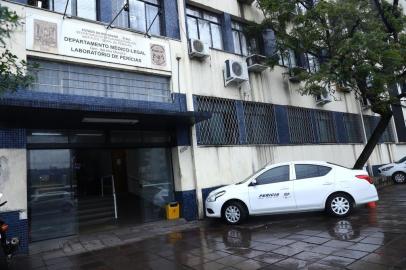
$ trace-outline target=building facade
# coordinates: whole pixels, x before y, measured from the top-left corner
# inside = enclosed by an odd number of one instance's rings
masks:
[[[311,70],[317,69],[317,59],[311,55],[299,55],[294,52],[280,58],[280,63],[272,70],[263,66],[261,55],[268,56],[275,54],[274,46],[275,38],[271,30],[249,41],[242,30],[247,23],[261,23],[262,14],[251,1],[178,0],[129,0],[127,5],[125,0],[40,0],[0,1],[0,4],[16,11],[25,23],[8,40],[7,47],[21,59],[27,60],[30,72],[37,78],[30,88],[2,94],[0,101],[0,189],[9,203],[1,211],[0,216],[11,224],[12,232],[22,238],[23,250],[27,250],[30,242],[73,235],[98,227],[147,222],[164,218],[162,206],[171,201],[180,202],[182,217],[190,220],[203,217],[203,201],[213,188],[239,181],[269,163],[305,159],[324,160],[351,167],[380,118],[369,110],[367,102],[360,104],[351,93],[337,90],[333,95],[303,96],[298,92],[299,84],[288,70],[295,66]],[[370,168],[402,158],[406,153],[406,129],[403,108],[394,108],[394,119],[370,159]],[[404,91],[404,85],[395,91]]]

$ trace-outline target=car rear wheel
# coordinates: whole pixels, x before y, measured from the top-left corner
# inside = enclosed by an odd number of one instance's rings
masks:
[[[404,184],[406,181],[406,174],[402,172],[397,172],[392,175],[392,177],[393,181],[397,184]]]
[[[248,214],[245,206],[241,203],[237,201],[234,201],[227,203],[223,209],[223,211],[222,216],[227,223],[232,225],[239,224],[244,220],[245,220]]]
[[[346,194],[342,193],[338,193],[333,195],[328,198],[326,205],[326,210],[332,215],[338,217],[345,217],[349,215],[350,215],[353,209],[353,202],[351,197]]]

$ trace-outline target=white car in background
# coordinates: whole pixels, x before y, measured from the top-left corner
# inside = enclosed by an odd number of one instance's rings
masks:
[[[207,217],[223,218],[228,224],[239,224],[249,215],[260,215],[280,213],[310,211],[325,210],[336,217],[344,217],[349,215],[355,206],[364,204],[378,200],[377,190],[367,172],[363,170],[353,170],[337,165],[321,161],[296,161],[269,165],[239,183],[222,187],[211,192],[205,201],[205,211]]]
[[[378,170],[379,174],[384,176],[391,177],[395,183],[400,184],[406,183],[406,157],[403,157],[403,158],[396,162],[385,165],[378,168]]]

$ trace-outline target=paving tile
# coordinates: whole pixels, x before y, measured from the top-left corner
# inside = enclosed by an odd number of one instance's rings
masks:
[[[321,245],[324,246],[336,248],[345,248],[354,245],[354,243],[352,242],[336,240],[331,240]]]
[[[256,260],[271,264],[272,264],[287,258],[287,256],[270,252],[271,253],[266,253],[258,256],[252,259]]]
[[[360,251],[355,250],[343,249],[341,250],[339,250],[333,253],[333,255],[338,256],[355,259],[359,259],[363,257],[364,257],[370,253],[366,252]]]
[[[306,267],[310,264],[310,262],[294,258],[290,258],[283,260],[276,263],[274,264],[283,268],[290,269],[300,269]]]
[[[364,261],[357,261],[349,265],[345,268],[352,270],[388,270],[388,267],[384,265],[380,264],[377,264]]]
[[[225,265],[212,261],[213,262],[208,262],[206,263],[193,266],[192,268],[198,270],[217,270],[224,269],[225,267]]]
[[[264,251],[266,252],[271,251],[277,249],[281,247],[280,245],[271,244],[267,243],[258,243],[260,244],[255,244],[254,246],[250,247],[255,250]]]
[[[381,246],[378,245],[362,243],[357,243],[357,244],[347,247],[347,249],[357,250],[362,251],[368,252],[372,252],[376,250]]]
[[[276,253],[282,255],[288,256],[292,256],[303,251],[303,249],[299,249],[290,247],[289,246],[285,246],[274,250],[271,252]]]
[[[322,244],[327,242],[331,240],[331,239],[320,237],[314,236],[310,236],[312,237],[308,237],[302,240],[304,242],[315,244]]]
[[[248,260],[241,262],[234,266],[236,268],[242,270],[251,270],[262,269],[262,268],[267,266],[268,264],[263,262],[251,259],[248,259]]]
[[[312,252],[304,251],[302,252],[297,254],[293,256],[294,258],[303,260],[311,262],[315,262],[320,260],[323,258],[327,257],[327,255],[325,254],[316,253]]]
[[[345,267],[350,264],[354,262],[355,260],[353,259],[342,257],[330,255],[331,256],[326,257],[319,261],[320,264],[325,264],[338,267]]]
[[[246,260],[246,258],[244,257],[232,255],[230,255],[215,261],[217,262],[224,265],[229,266],[233,266],[241,262]]]

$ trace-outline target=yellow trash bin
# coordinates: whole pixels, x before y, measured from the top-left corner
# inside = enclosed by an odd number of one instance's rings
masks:
[[[173,202],[166,205],[166,217],[168,220],[179,219],[180,215],[180,207],[178,202]]]

